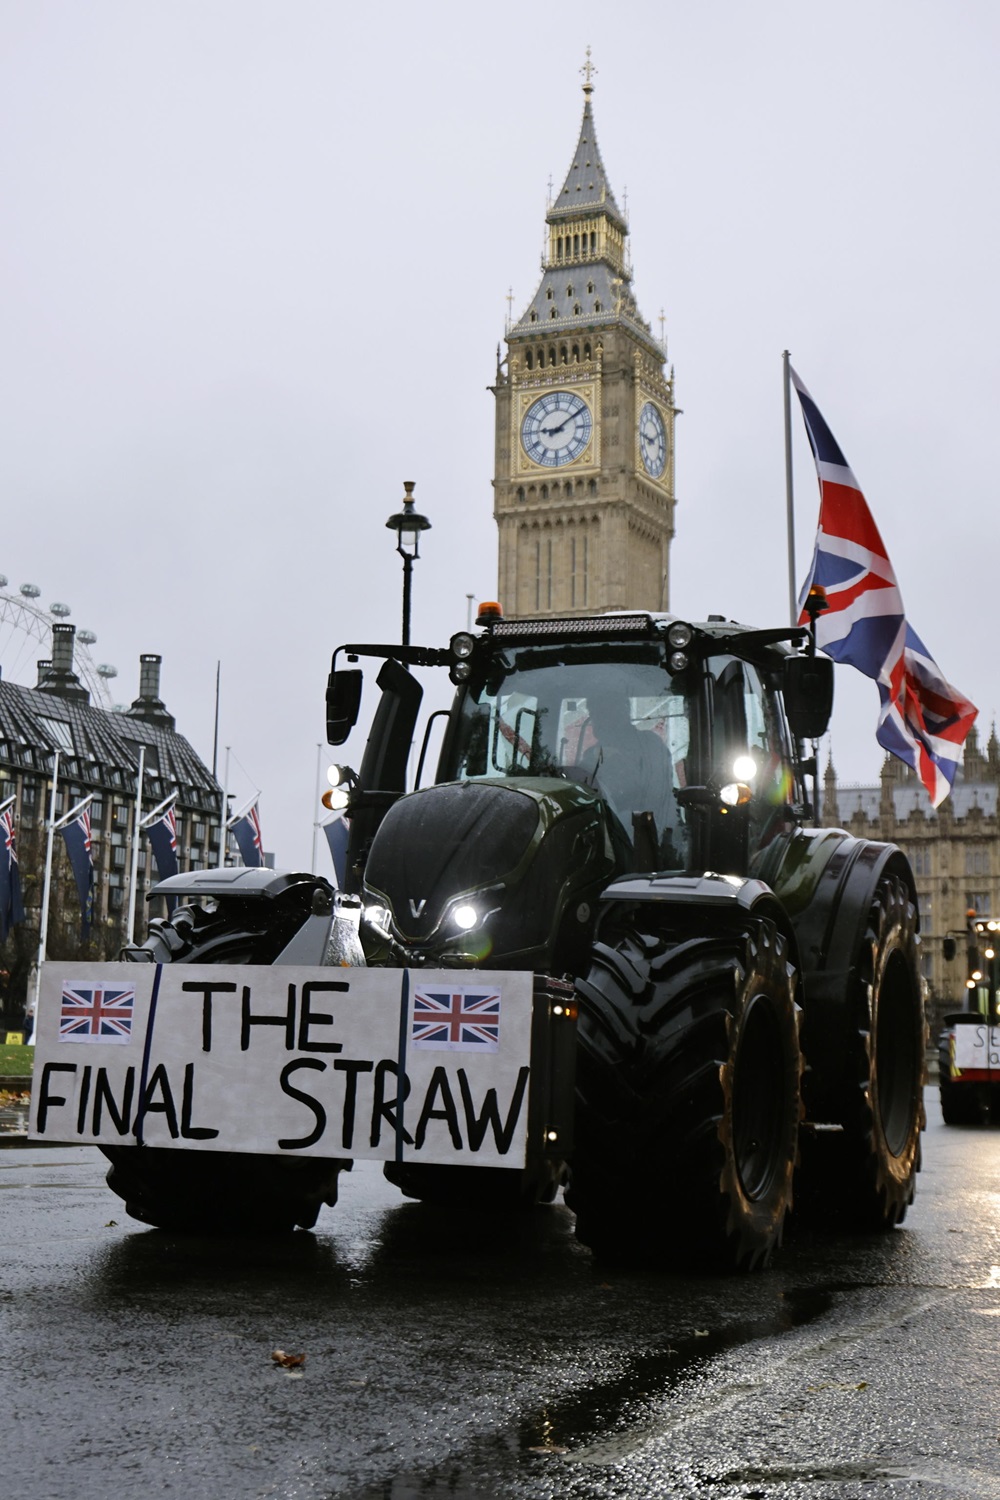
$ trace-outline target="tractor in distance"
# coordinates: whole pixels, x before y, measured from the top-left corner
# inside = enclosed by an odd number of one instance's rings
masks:
[[[967,964],[966,1008],[946,1014],[938,1040],[939,1094],[945,1124],[983,1124],[1000,1117],[1000,921],[970,909],[965,932]],[[955,936],[945,938],[945,958],[954,959],[957,947]]]
[[[549,1016],[575,1019],[570,1046],[535,1027],[531,1045],[533,1111],[523,1160],[513,1167],[386,1159],[384,1172],[407,1196],[440,1203],[514,1205],[550,1200],[562,1183],[579,1238],[601,1256],[744,1270],[768,1263],[792,1207],[875,1231],[900,1223],[913,1197],[923,1123],[925,1026],[917,963],[918,915],[913,876],[900,849],[813,825],[808,744],[824,734],[832,707],[833,667],[804,628],[753,629],[714,615],[701,624],[646,612],[512,620],[489,608],[445,647],[353,643],[335,651],[327,691],[328,741],[343,745],[359,720],[365,661],[377,663],[378,702],[358,769],[341,768],[349,833],[339,890],[315,876],[229,869],[176,876],[157,887],[185,903],[125,957],[145,963],[337,965],[359,985],[392,971],[528,977]],[[109,1180],[132,1214],[152,1224],[221,1229],[312,1225],[321,1202],[333,1203],[346,1154],[287,1156],[140,1147],[102,1144],[112,1163]],[[447,670],[455,689],[450,708],[432,713],[418,736],[422,689],[414,668]],[[572,1090],[571,1132],[535,1129]],[[415,785],[407,791],[407,771],[416,750]]]

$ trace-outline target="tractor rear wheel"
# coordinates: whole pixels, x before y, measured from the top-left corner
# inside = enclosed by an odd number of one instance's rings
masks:
[[[890,873],[880,879],[871,902],[847,998],[847,1073],[836,1109],[840,1129],[806,1136],[803,1144],[802,1185],[812,1216],[844,1227],[881,1231],[901,1223],[914,1196],[916,1175],[921,1165],[921,1134],[926,1122],[923,1100],[927,1035],[917,961],[917,913],[906,882]],[[808,1025],[804,1044],[809,1055]]]
[[[751,1270],[765,1265],[780,1241],[791,1200],[800,1114],[801,1058],[798,1039],[797,972],[788,957],[787,941],[771,920],[750,917],[741,928],[674,941],[632,929],[613,946],[596,944],[589,978],[579,983],[576,1140],[567,1202],[577,1215],[577,1236],[601,1256],[732,1270]]]

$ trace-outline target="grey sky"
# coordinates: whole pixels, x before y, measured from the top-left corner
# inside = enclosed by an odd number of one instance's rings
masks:
[[[495,595],[492,378],[511,285],[519,314],[537,283],[548,177],[560,184],[577,138],[585,46],[598,68],[594,105],[601,152],[619,203],[627,193],[637,301],[656,331],[662,306],[680,406],[672,608],[691,618],[715,612],[766,625],[787,617],[780,351],[787,346],[864,488],[899,578],[909,616],[947,676],[979,705],[984,733],[997,710],[993,439],[997,382],[998,9],[991,3],[631,3],[545,7],[516,0],[498,10],[447,1],[362,7],[305,0],[0,0],[0,407],[0,571],[73,606],[73,620],[98,632],[97,657],[118,664],[117,697],[136,696],[140,651],[163,653],[162,695],[196,748],[210,759],[216,660],[223,661],[222,743],[231,745],[236,798],[260,789],[264,840],[285,866],[309,862],[328,654],[343,639],[396,638],[402,569],[384,524],[410,478],[432,525],[415,572],[414,638],[437,644],[466,622],[466,594]],[[840,667],[832,753],[843,779],[871,779],[880,763],[875,685]],[[816,480],[796,413],[798,576],[807,568],[817,513]]]

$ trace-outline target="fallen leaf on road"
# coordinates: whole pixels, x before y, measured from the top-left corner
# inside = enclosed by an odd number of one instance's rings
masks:
[[[705,1337],[709,1336],[709,1330],[705,1329],[694,1329],[694,1337]]]
[[[276,1349],[272,1353],[271,1357],[274,1363],[284,1369],[291,1369],[303,1366],[306,1360],[306,1353],[292,1354],[280,1349]]]
[[[552,1444],[529,1447],[528,1451],[532,1453],[546,1455],[562,1455],[570,1452],[567,1447]]]

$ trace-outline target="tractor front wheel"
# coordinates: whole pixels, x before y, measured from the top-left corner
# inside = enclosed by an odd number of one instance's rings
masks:
[[[801,1060],[798,1036],[797,971],[789,961],[786,939],[771,920],[748,918],[744,927],[676,941],[631,929],[614,945],[596,944],[589,976],[579,984],[576,1140],[567,1202],[577,1215],[577,1237],[602,1256],[729,1270],[750,1270],[765,1265],[780,1241],[791,1199],[800,1115]]]

